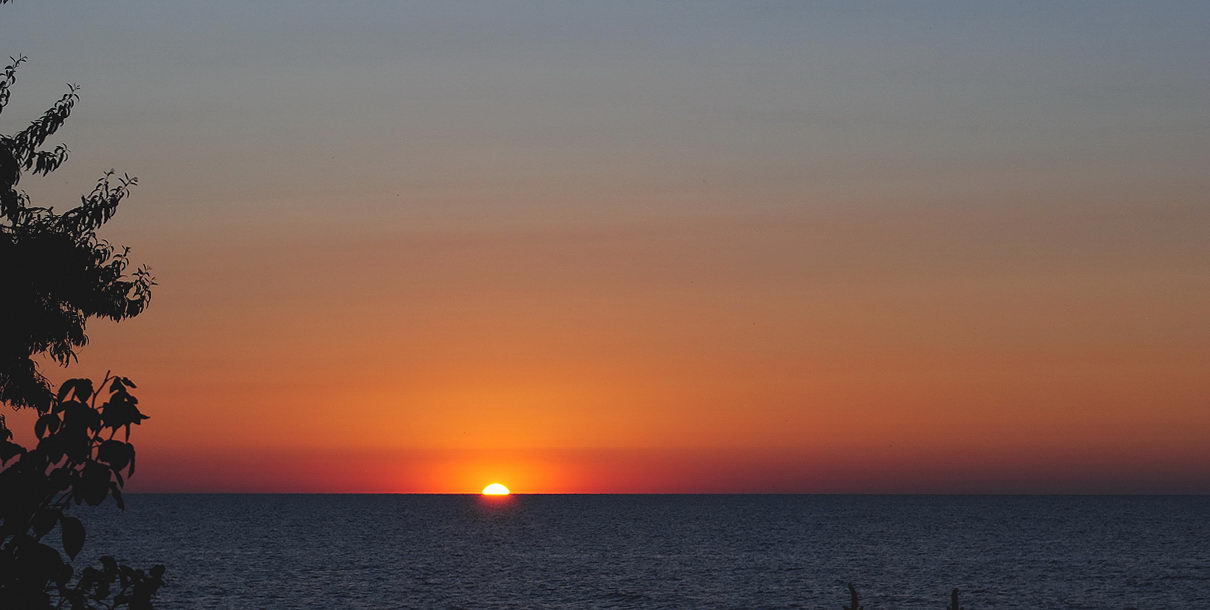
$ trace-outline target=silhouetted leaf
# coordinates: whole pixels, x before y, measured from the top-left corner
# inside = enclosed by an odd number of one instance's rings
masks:
[[[70,379],[62,383],[57,394],[57,400],[62,403],[72,392],[76,388],[77,384],[80,380],[78,379]]]
[[[46,535],[54,526],[60,516],[60,511],[54,510],[47,508],[39,511],[35,516],[31,523],[31,527],[36,535],[39,537]]]
[[[63,516],[60,521],[62,530],[62,541],[64,549],[70,557],[75,558],[82,548],[85,540],[85,530],[83,525],[78,519],[68,516]]]
[[[125,506],[124,499],[119,486],[117,483],[111,483],[111,487],[110,492],[113,497],[118,508],[125,511]]]
[[[53,434],[58,431],[61,422],[57,416],[53,414],[46,414],[39,417],[35,423],[35,435],[40,439],[49,434]]]
[[[97,459],[108,464],[116,471],[125,468],[130,462],[133,455],[133,447],[128,443],[115,440],[107,440],[100,445],[97,452]]]
[[[80,493],[80,497],[87,503],[94,506],[103,502],[109,492],[110,476],[110,469],[96,462],[89,462],[84,469],[82,479],[76,483]]]
[[[53,438],[62,442],[58,449],[63,451],[66,455],[74,461],[79,462],[85,460],[91,452],[91,439],[87,429],[78,425],[63,431],[63,433]]]
[[[86,404],[78,401],[68,401],[63,404],[63,420],[65,424],[82,427],[95,428],[99,426],[99,417],[97,413],[93,408]]]
[[[10,441],[0,441],[0,464],[4,464],[10,459],[25,452],[25,450],[22,446]]]
[[[53,491],[56,492],[66,489],[71,485],[74,469],[67,467],[61,467],[51,472],[47,478],[48,488]]]
[[[82,379],[76,379],[75,391],[77,399],[84,402],[88,401],[93,393],[93,385],[91,379],[84,378]]]
[[[58,577],[63,566],[62,558],[58,551],[44,544],[38,543],[23,546],[21,557],[22,563],[28,563],[28,567],[44,574],[48,574]]]
[[[116,429],[122,427],[126,427],[128,432],[130,424],[138,424],[144,419],[149,418],[139,411],[133,402],[122,400],[115,400],[105,404],[101,417],[102,424],[106,427]]]

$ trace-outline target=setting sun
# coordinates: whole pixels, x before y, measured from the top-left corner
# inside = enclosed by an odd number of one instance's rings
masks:
[[[494,495],[498,496],[503,495],[508,495],[511,493],[509,488],[499,483],[492,483],[483,488],[482,495]]]

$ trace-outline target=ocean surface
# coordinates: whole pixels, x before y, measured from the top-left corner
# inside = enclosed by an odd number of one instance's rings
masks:
[[[610,495],[516,496],[501,499],[448,495],[130,495],[125,513],[112,509],[84,509],[90,532],[84,555],[94,557],[102,549],[137,566],[164,563],[168,568],[159,608],[396,608],[429,607],[492,608],[813,608],[836,610],[848,602],[846,582],[858,585],[866,610],[909,608],[944,610],[951,587],[960,587],[965,608],[1210,609],[1210,497]]]

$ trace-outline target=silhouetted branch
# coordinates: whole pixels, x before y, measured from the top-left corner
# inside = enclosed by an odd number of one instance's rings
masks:
[[[951,602],[947,609],[948,610],[964,610],[959,603],[959,588],[953,588],[951,594]]]
[[[843,610],[864,610],[860,603],[860,599],[859,594],[854,584],[849,583],[848,588],[850,595],[850,605],[843,607]]]
[[[864,608],[860,603],[860,596],[854,584],[850,583],[848,587],[850,598],[850,602],[848,606],[842,606],[842,610],[864,610]],[[951,592],[950,602],[947,606],[947,610],[966,610],[959,604],[959,588],[953,588]]]
[[[49,136],[54,134],[66,121],[79,98],[77,93],[79,86],[72,84],[68,84],[68,91],[57,101],[40,117],[34,121],[25,129],[13,136],[13,155],[25,169],[30,169],[34,152],[37,147],[42,145]]]
[[[9,100],[11,86],[15,81],[15,74],[18,67],[28,59],[24,55],[19,55],[15,57],[10,57],[10,62],[0,74],[0,112],[6,106]],[[5,3],[0,0],[0,4]]]

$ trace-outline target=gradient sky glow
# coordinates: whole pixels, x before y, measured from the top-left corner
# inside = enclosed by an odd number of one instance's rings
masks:
[[[118,371],[138,381],[148,421],[138,433],[139,469],[130,489],[148,491],[475,491],[497,480],[520,492],[1210,492],[1210,5],[1204,2],[820,3],[784,2],[174,2],[19,2],[0,9],[0,54],[27,54],[2,130],[33,118],[76,81],[83,99],[58,140],[71,146],[71,162],[50,178],[22,181],[38,203],[66,206],[110,166],[140,176],[142,185],[104,233],[152,267],[161,282],[148,313],[120,325],[94,323],[80,363],[55,378]]]

